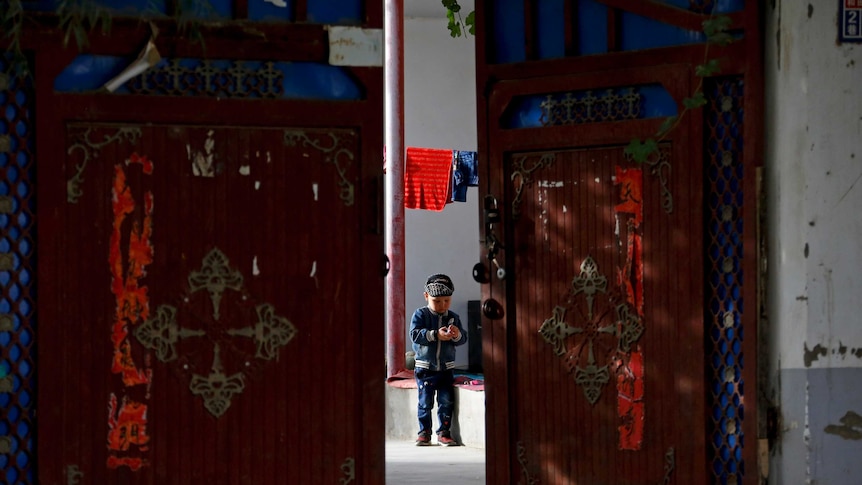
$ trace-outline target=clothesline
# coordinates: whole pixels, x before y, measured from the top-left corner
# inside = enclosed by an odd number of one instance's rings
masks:
[[[405,208],[442,211],[447,204],[454,202],[466,202],[468,186],[478,186],[478,164],[476,152],[460,150],[408,147],[406,151],[405,172]]]

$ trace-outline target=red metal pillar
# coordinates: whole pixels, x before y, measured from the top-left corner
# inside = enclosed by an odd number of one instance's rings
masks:
[[[403,0],[385,0],[384,24],[385,56],[384,74],[385,106],[385,143],[386,163],[385,186],[385,217],[386,225],[385,244],[390,267],[386,283],[387,365],[388,376],[393,377],[405,368],[405,253],[404,214],[404,80],[403,72],[404,58],[403,50],[404,30]]]

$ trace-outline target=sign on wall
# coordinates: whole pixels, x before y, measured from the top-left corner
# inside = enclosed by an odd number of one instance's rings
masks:
[[[839,42],[862,42],[862,28],[859,27],[862,22],[862,0],[839,0],[839,13],[838,17],[839,21]]]

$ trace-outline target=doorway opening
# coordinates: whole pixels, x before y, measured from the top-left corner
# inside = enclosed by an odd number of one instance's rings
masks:
[[[395,327],[404,347],[395,349],[401,359],[412,348],[407,328],[414,310],[426,305],[423,295],[423,286],[428,275],[442,272],[452,278],[455,288],[451,310],[459,315],[464,326],[468,327],[468,344],[458,350],[456,360],[456,404],[452,430],[462,447],[417,447],[414,443],[418,432],[417,413],[417,391],[412,369],[389,369],[390,382],[386,384],[386,451],[387,483],[416,483],[418,469],[445,469],[456,474],[458,483],[485,483],[485,394],[482,386],[480,317],[471,318],[470,313],[477,313],[481,296],[481,285],[473,279],[472,269],[482,255],[479,200],[477,187],[468,187],[463,200],[444,204],[441,211],[407,207],[403,216],[403,285],[393,290],[386,286],[389,293],[400,292],[404,302],[403,317],[399,311]],[[406,0],[404,4],[403,83],[403,117],[403,138],[404,156],[413,147],[432,147],[451,154],[458,151],[475,152],[477,145],[474,39],[472,35],[451,38],[447,28],[446,9],[439,4],[418,0]],[[386,144],[387,166],[394,160],[392,146]],[[464,10],[473,11],[473,2],[460,2]],[[436,405],[433,411],[436,430]],[[386,204],[393,199],[387,193]]]

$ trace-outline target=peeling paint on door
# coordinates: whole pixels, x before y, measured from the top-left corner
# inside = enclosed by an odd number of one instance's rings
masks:
[[[537,204],[540,209],[539,220],[541,221],[542,231],[542,238],[545,245],[548,245],[550,241],[549,220],[548,211],[548,193],[547,189],[541,188],[538,191]],[[542,186],[540,182],[539,186]]]
[[[119,163],[114,166],[114,178],[112,190],[113,221],[108,262],[112,277],[111,290],[115,297],[116,307],[111,335],[113,346],[112,373],[120,376],[123,388],[116,394],[111,392],[108,443],[109,452],[107,462],[109,468],[125,466],[135,470],[146,464],[146,459],[140,455],[148,449],[141,446],[148,441],[145,433],[146,423],[146,405],[132,394],[148,400],[152,374],[148,359],[144,357],[143,368],[136,361],[128,337],[131,328],[146,320],[149,315],[148,288],[139,281],[146,275],[146,266],[153,262],[152,229],[153,195],[148,191],[144,193],[142,208],[137,205],[131,188],[127,185],[124,164]],[[153,163],[146,157],[133,153],[125,162],[125,166],[140,165],[144,174],[149,175],[153,172]],[[124,258],[122,242],[128,240]],[[117,411],[118,399],[121,404]]]
[[[643,211],[642,202],[642,171],[638,169],[624,169],[617,166],[613,184],[619,187],[619,199],[622,201],[615,206],[616,234],[620,239],[619,216],[625,214],[627,239],[625,267],[618,269],[618,284],[624,289],[627,302],[636,309],[637,317],[643,325],[644,313],[643,290],[643,273],[641,229]],[[619,432],[619,448],[623,450],[641,450],[645,426],[644,357],[639,342],[632,347],[628,353],[620,354],[617,365],[618,413],[620,419]]]
[[[186,147],[188,160],[192,163],[192,171],[195,176],[206,177],[215,177],[216,172],[214,148],[215,147],[214,130],[209,130],[202,150],[193,149],[190,143]]]
[[[147,412],[147,405],[126,399],[118,406],[118,400],[115,394],[111,394],[109,406],[109,417],[108,424],[109,428],[108,445],[110,450],[121,452],[127,452],[134,447],[144,451],[148,450],[149,437],[146,430]],[[110,453],[107,464],[109,468],[117,468],[121,466],[126,466],[133,470],[137,470],[146,465],[147,461],[139,457],[121,456]]]

